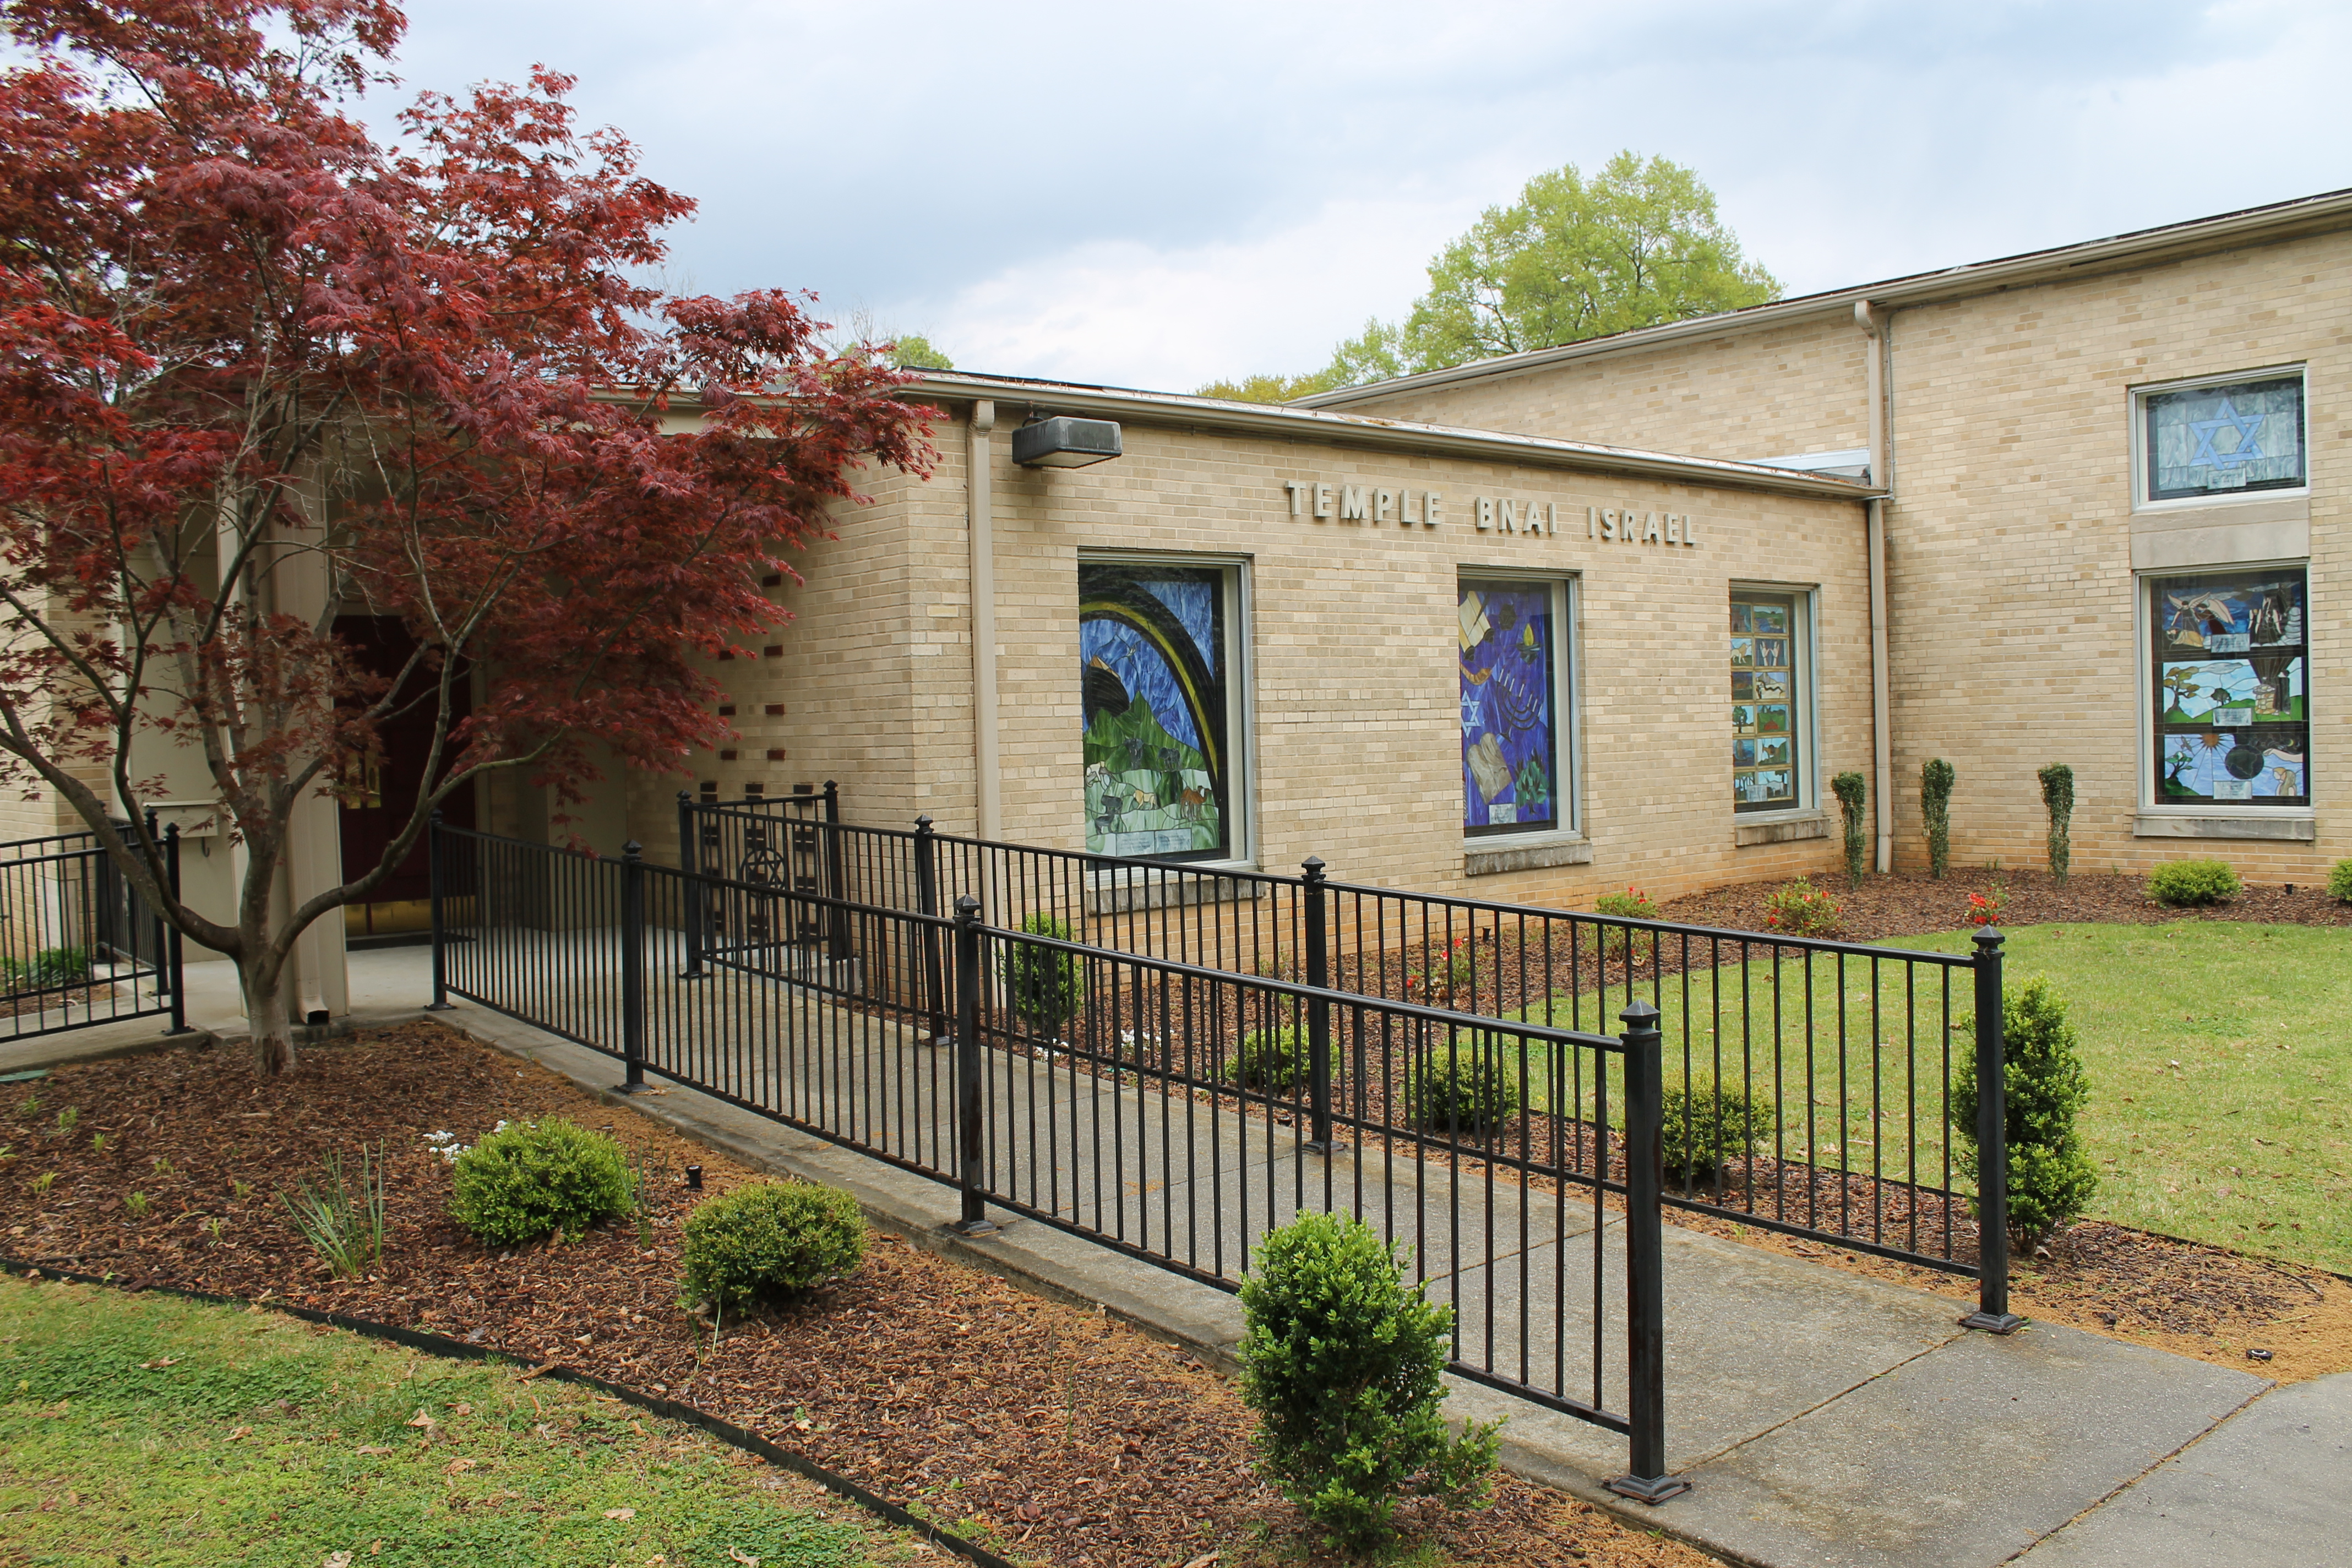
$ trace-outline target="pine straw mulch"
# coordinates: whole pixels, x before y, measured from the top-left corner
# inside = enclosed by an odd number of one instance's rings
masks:
[[[685,1166],[700,1165],[707,1192],[722,1191],[758,1173],[533,1066],[520,1065],[439,1026],[417,1023],[309,1050],[288,1078],[261,1081],[240,1056],[188,1049],[59,1068],[48,1079],[0,1090],[0,1140],[16,1150],[0,1170],[0,1251],[27,1262],[251,1298],[270,1297],[457,1337],[535,1360],[549,1359],[707,1408],[968,1532],[1017,1561],[1068,1565],[1318,1563],[1300,1543],[1297,1514],[1250,1472],[1249,1419],[1231,1384],[1186,1353],[1090,1311],[1049,1302],[881,1232],[854,1276],[793,1306],[725,1326],[716,1341],[676,1305],[677,1224],[696,1198],[682,1187]],[[445,1130],[469,1142],[498,1121],[555,1113],[611,1131],[654,1173],[651,1247],[623,1219],[572,1247],[485,1251],[445,1216],[450,1169],[423,1137]],[[1695,1568],[1710,1559],[1550,1490],[1504,1474],[1490,1510],[1463,1516],[1415,1509],[1408,1529],[1460,1563]],[[362,1281],[326,1279],[278,1203],[278,1187],[318,1175],[321,1155],[381,1142],[390,1152],[389,1237],[383,1263]],[[125,1208],[133,1191],[150,1201],[144,1220]],[[67,1106],[78,1112],[69,1134],[57,1121]]]
[[[2000,924],[2011,927],[2055,923],[2158,923],[2183,920],[2331,926],[2352,926],[2352,905],[2328,898],[2323,883],[2252,885],[2236,898],[2214,906],[2183,909],[2159,905],[2146,895],[2144,877],[2111,872],[2080,871],[2058,884],[2043,870],[1951,867],[1941,881],[1913,871],[1867,877],[1856,887],[1841,873],[1817,878],[1814,884],[1836,900],[1843,912],[1838,940],[1872,942],[1889,937],[1970,929],[1969,895],[2000,893]],[[1748,931],[1763,931],[1767,900],[1784,881],[1745,883],[1662,903],[1658,918],[1673,921]]]

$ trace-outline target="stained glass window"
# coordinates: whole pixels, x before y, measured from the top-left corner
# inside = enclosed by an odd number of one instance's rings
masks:
[[[1751,812],[1790,809],[1802,803],[1801,768],[1801,606],[1797,595],[1734,591],[1729,605],[1729,655],[1732,720],[1732,783],[1735,811]]]
[[[2205,498],[2301,487],[2306,483],[2304,453],[2304,379],[2296,374],[2142,395],[2147,500]]]
[[[2299,806],[2310,804],[2306,580],[2303,569],[2266,568],[2154,579],[2149,584],[2156,758],[2155,804]]]
[[[1565,826],[1557,704],[1565,652],[1556,625],[1556,603],[1563,595],[1559,584],[1536,580],[1465,580],[1459,584],[1459,685],[1465,835],[1482,835],[1553,829]]]
[[[1171,858],[1223,858],[1234,853],[1228,630],[1235,574],[1230,569],[1087,561],[1079,568],[1086,843],[1089,852],[1117,856]]]

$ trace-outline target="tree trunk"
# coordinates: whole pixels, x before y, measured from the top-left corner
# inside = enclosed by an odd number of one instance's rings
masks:
[[[295,1050],[284,994],[284,971],[281,965],[264,983],[257,967],[239,964],[239,976],[259,1071],[273,1076],[290,1070],[296,1063]]]

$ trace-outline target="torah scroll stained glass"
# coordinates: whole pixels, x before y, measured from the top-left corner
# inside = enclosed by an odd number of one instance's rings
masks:
[[[2310,803],[2305,577],[2300,569],[2261,569],[2150,581],[2157,805],[2225,804],[2259,806],[2302,806]]]
[[[1220,569],[1085,563],[1079,568],[1086,843],[1093,854],[1167,858],[1216,858],[1231,853],[1226,622],[1228,573]]]
[[[1464,581],[1459,587],[1459,666],[1465,834],[1477,835],[1556,828],[1561,826],[1556,712],[1554,585],[1543,582]]]

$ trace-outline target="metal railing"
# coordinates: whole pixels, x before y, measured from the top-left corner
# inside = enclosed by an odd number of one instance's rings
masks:
[[[456,994],[616,1058],[625,1087],[677,1081],[958,1188],[961,1226],[984,1232],[991,1206],[1076,1234],[1189,1278],[1232,1290],[1258,1237],[1304,1210],[1351,1212],[1408,1250],[1412,1275],[1456,1310],[1452,1371],[1629,1436],[1632,1495],[1660,1498],[1680,1489],[1664,1472],[1661,1038],[1653,1005],[1635,998],[1616,1035],[1456,1009],[985,923],[980,899],[960,893],[949,914],[651,864],[633,846],[613,859],[437,824],[432,835],[436,1006]],[[906,889],[918,905],[945,879],[937,835],[904,835]],[[760,907],[773,952],[714,928],[698,948],[697,911]],[[843,887],[858,887],[850,854],[835,853]],[[834,844],[875,843],[829,826]]]
[[[0,1038],[26,1038],[144,1016],[168,1016],[168,1033],[185,1033],[182,939],[126,879],[91,832],[0,843]],[[167,885],[176,898],[180,887],[179,831],[175,824],[162,834]]]
[[[1958,1055],[1974,1055],[1976,1083],[2000,1086],[2000,934],[1981,930],[1969,953],[1954,954],[1540,908],[1338,882],[1312,858],[1298,877],[1096,856],[937,834],[925,817],[910,831],[842,824],[837,789],[825,787],[823,815],[777,800],[680,804],[681,842],[702,846],[691,868],[730,878],[782,835],[793,835],[802,862],[793,887],[838,909],[868,906],[943,918],[961,896],[979,899],[992,926],[1126,953],[1508,1022],[1604,1030],[1636,999],[1656,1010],[1664,1043],[1669,1205],[1978,1279],[1983,1323],[2007,1323],[2007,1232],[1975,1216],[2006,1210],[2006,1153],[2000,1118],[1964,1131],[1952,1089]],[[709,944],[721,963],[808,970],[819,947],[835,967],[858,960],[850,929],[810,902],[796,918],[808,928],[763,951],[750,908],[738,908],[735,941]],[[925,1012],[929,1031],[945,1036],[948,1002],[934,962],[907,974],[871,965],[860,983]],[[1343,1062],[1308,1110],[1323,1130],[1349,1089]],[[1559,1108],[1530,1102],[1524,1114],[1552,1117]],[[1966,1144],[1983,1151],[1970,1179]],[[1399,1087],[1364,1086],[1375,1100]]]

